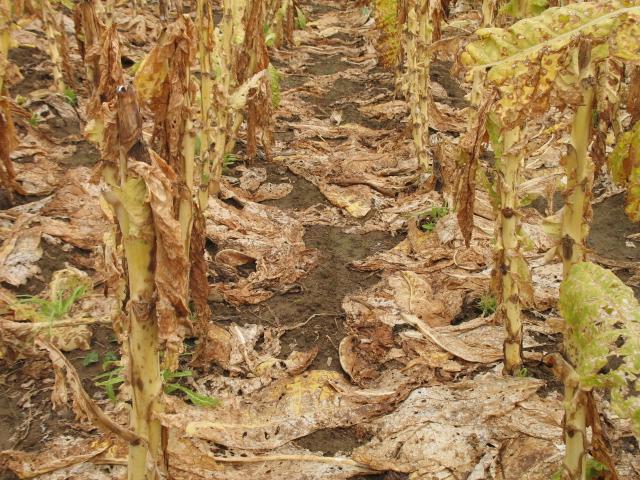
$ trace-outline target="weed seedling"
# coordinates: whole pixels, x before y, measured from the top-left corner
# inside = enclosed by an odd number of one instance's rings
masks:
[[[37,127],[39,124],[41,120],[38,114],[36,113],[32,113],[32,114],[28,121],[29,125],[33,127]]]
[[[229,154],[225,154],[223,161],[223,172],[227,173],[232,166],[238,161],[238,157],[231,153],[227,153]]]
[[[99,353],[95,351],[90,351],[87,355],[83,357],[83,366],[87,367],[91,365],[95,364],[99,362]]]
[[[64,97],[66,102],[72,106],[75,107],[78,105],[78,101],[77,94],[74,90],[67,87],[64,91],[63,94]]]
[[[449,213],[449,209],[446,204],[439,207],[433,207],[425,212],[423,212],[418,216],[421,218],[420,222],[420,226],[423,231],[428,232],[432,232],[434,231],[438,221]]]
[[[484,293],[478,300],[478,307],[481,311],[484,318],[496,312],[497,307],[497,300],[495,296],[490,293]]]
[[[298,29],[303,30],[305,29],[307,24],[307,20],[305,15],[303,11],[300,8],[296,7],[296,25]]]
[[[65,317],[71,309],[74,303],[86,294],[86,290],[84,286],[77,287],[66,297],[61,294],[54,300],[47,299],[31,296],[27,296],[19,297],[19,302],[24,304],[33,305],[38,308],[39,313],[49,322],[49,336],[52,337],[52,331],[53,323]]]
[[[210,397],[206,395],[196,392],[172,380],[174,380],[192,376],[192,372],[188,370],[172,372],[168,370],[163,370],[162,373],[163,381],[165,385],[164,390],[166,394],[171,394],[178,391],[186,395],[186,396],[190,402],[197,406],[206,407],[216,407],[219,403],[219,399]]]

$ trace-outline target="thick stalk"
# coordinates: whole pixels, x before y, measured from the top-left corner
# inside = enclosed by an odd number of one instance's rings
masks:
[[[406,28],[406,89],[410,106],[410,116],[412,127],[412,132],[417,158],[423,170],[428,172],[431,168],[428,151],[429,143],[429,97],[430,93],[429,86],[430,60],[428,49],[433,37],[433,27],[430,16],[429,0],[410,0]]]
[[[0,85],[0,95],[4,95],[4,83],[8,61],[8,57],[11,41],[11,30],[12,12],[10,0],[2,0],[0,7]]]
[[[493,26],[494,25],[497,7],[497,0],[482,0],[482,26],[485,27]]]
[[[522,333],[521,306],[519,280],[522,274],[523,261],[520,252],[520,243],[518,234],[519,224],[519,218],[517,214],[517,196],[516,192],[519,176],[521,159],[519,155],[510,154],[509,150],[518,142],[520,134],[519,127],[503,132],[503,155],[498,161],[498,187],[501,203],[501,208],[497,220],[497,235],[496,242],[498,250],[498,258],[497,273],[500,277],[500,290],[498,311],[504,322],[507,335],[504,344],[504,373],[515,374],[522,368]]]
[[[238,11],[237,0],[223,0],[224,10],[222,22],[222,39],[220,57],[219,85],[221,92],[219,96],[224,104],[216,106],[216,123],[214,131],[214,151],[210,169],[211,193],[217,197],[220,190],[220,183],[225,154],[226,156],[229,128],[229,109],[225,102],[231,94],[233,65],[233,50]],[[207,173],[207,165],[205,165],[205,177],[209,177]]]
[[[574,116],[571,134],[571,146],[568,153],[564,159],[564,163],[567,180],[566,199],[562,217],[561,233],[562,237],[560,250],[563,262],[563,270],[565,278],[573,265],[586,259],[585,242],[589,232],[590,200],[593,182],[594,170],[588,151],[592,135],[592,126],[594,95],[594,88],[589,84],[589,79],[593,77],[593,67],[590,65],[581,72],[580,81],[582,86],[583,100],[582,105],[578,107]]]
[[[61,32],[56,30],[55,12],[52,7],[49,0],[42,0],[42,17],[48,41],[49,52],[53,66],[53,71],[52,73],[55,87],[59,93],[64,92],[66,87],[63,78],[63,59],[59,48]]]
[[[11,44],[11,32],[12,16],[17,13],[12,11],[12,7],[9,0],[3,0],[0,4],[0,184],[6,191],[8,195],[10,204],[14,201],[14,192],[25,193],[15,180],[15,173],[10,155],[13,149],[17,147],[18,143],[12,117],[11,104],[5,83],[6,70],[8,63],[8,56]]]
[[[114,188],[119,194],[120,198],[115,204],[118,221],[122,233],[124,250],[127,266],[129,289],[129,301],[128,305],[129,329],[126,342],[129,365],[129,378],[132,389],[132,408],[130,420],[131,429],[147,442],[129,446],[128,475],[129,480],[153,480],[157,478],[155,468],[148,468],[147,458],[149,454],[157,462],[162,453],[161,424],[151,416],[162,393],[162,382],[160,372],[158,329],[155,317],[154,298],[155,289],[154,285],[153,254],[155,243],[155,235],[151,210],[146,200],[148,193],[143,179],[133,176],[127,176],[121,188]],[[121,163],[126,163],[126,154],[120,153],[124,158]],[[129,214],[133,210],[135,214]]]
[[[588,393],[580,389],[580,380],[572,365],[567,362],[558,352],[545,358],[545,363],[551,367],[555,376],[564,383],[564,411],[565,409],[563,435],[566,448],[561,476],[562,480],[587,480],[587,467],[588,441],[587,432],[588,410]]]
[[[210,150],[213,134],[211,125],[212,121],[213,68],[212,61],[214,35],[213,28],[213,19],[210,4],[205,0],[197,0],[196,28],[198,32],[198,53],[201,73],[200,82],[201,120],[200,143],[200,161],[198,167],[198,203],[201,211],[206,210],[209,193],[209,183],[211,171],[211,159]]]
[[[296,12],[293,12],[293,0],[281,0],[280,6],[276,12],[273,25],[273,29],[275,36],[275,46],[279,48],[287,41],[290,41],[290,32],[291,26],[287,24],[291,21],[291,16]]]
[[[563,463],[563,478],[574,480],[587,480],[587,394],[578,387],[571,385],[565,385],[565,404],[564,437],[566,451]]]

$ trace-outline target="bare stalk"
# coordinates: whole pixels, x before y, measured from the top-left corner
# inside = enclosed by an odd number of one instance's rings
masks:
[[[410,108],[410,118],[412,126],[412,132],[416,153],[419,163],[424,171],[430,171],[429,144],[429,102],[430,90],[429,86],[430,58],[428,47],[433,39],[433,30],[430,7],[434,0],[409,0],[405,31],[406,70],[403,85]]]
[[[592,130],[594,98],[594,88],[592,83],[594,78],[594,68],[590,61],[586,60],[586,65],[582,66],[579,79],[583,98],[582,105],[577,108],[573,120],[571,135],[571,142],[568,153],[563,160],[567,178],[566,199],[562,217],[561,232],[561,247],[560,252],[563,262],[563,270],[565,278],[572,265],[585,260],[586,256],[585,242],[588,235],[591,212],[590,201],[594,175],[594,168],[589,153],[589,147],[592,137]],[[590,55],[584,52],[578,55],[582,57]]]
[[[510,151],[520,139],[520,128],[514,128],[503,132],[502,153],[497,162],[497,185],[501,208],[497,215],[496,244],[497,252],[496,273],[499,283],[499,297],[498,314],[504,323],[507,335],[504,344],[504,373],[515,374],[522,368],[522,341],[521,298],[520,284],[523,276],[527,275],[525,262],[520,253],[518,203],[516,191],[519,179],[521,156]]]
[[[63,58],[60,49],[62,32],[59,31],[59,26],[56,20],[56,13],[49,0],[42,0],[42,17],[48,41],[49,52],[53,66],[53,78],[55,89],[62,94],[66,88],[63,77]]]
[[[197,168],[198,188],[198,204],[201,211],[206,210],[209,192],[209,182],[211,170],[211,164],[210,151],[213,139],[212,124],[212,116],[213,74],[214,76],[212,57],[214,50],[213,16],[210,3],[205,0],[197,0],[196,25],[198,36],[198,54],[200,66],[200,111],[201,115],[200,146],[200,160]]]
[[[21,193],[25,193],[15,179],[15,173],[12,161],[10,157],[11,153],[17,146],[18,142],[12,117],[10,101],[5,83],[6,70],[9,62],[8,57],[11,44],[11,27],[14,13],[10,0],[1,0],[0,5],[0,185],[8,191],[9,201],[13,203],[15,192]]]
[[[545,362],[552,367],[555,376],[563,381],[564,387],[564,407],[565,411],[563,435],[566,447],[561,476],[562,480],[587,480],[587,449],[588,445],[587,432],[588,392],[583,391],[580,387],[579,377],[574,369],[560,354],[556,353],[546,358]]]

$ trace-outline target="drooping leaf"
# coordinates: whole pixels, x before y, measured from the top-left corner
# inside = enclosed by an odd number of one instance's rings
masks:
[[[625,206],[625,211],[628,217],[634,222],[640,222],[640,121],[635,124],[631,130],[621,135],[616,146],[607,159],[609,167],[615,182],[627,188]]]
[[[569,332],[566,338],[566,352],[573,364],[583,389],[604,388],[610,390],[612,406],[619,415],[631,419],[636,435],[640,435],[640,386],[640,307],[632,289],[624,284],[614,273],[594,264],[585,262],[574,265],[561,286],[559,305],[560,311],[569,326]]]
[[[486,28],[476,31],[479,39],[467,45],[460,58],[461,64],[471,67],[471,71],[487,71],[486,82],[499,91],[500,100],[495,105],[502,124],[508,128],[518,123],[527,116],[546,110],[552,101],[561,104],[580,104],[582,95],[576,95],[579,85],[576,79],[579,46],[580,42],[589,42],[592,47],[591,61],[598,61],[608,57],[637,61],[640,57],[640,48],[636,40],[640,30],[640,2],[636,0],[601,1],[576,3],[561,7],[548,9],[538,16],[522,20],[507,28]]]
[[[379,35],[378,41],[376,45],[381,64],[388,68],[393,68],[400,62],[402,48],[401,45],[401,27],[402,19],[399,18],[398,11],[398,4],[397,0],[375,0],[374,5],[374,15]]]
[[[549,5],[548,0],[510,0],[500,7],[499,13],[503,15],[507,15],[513,18],[521,19],[538,15],[547,9]]]

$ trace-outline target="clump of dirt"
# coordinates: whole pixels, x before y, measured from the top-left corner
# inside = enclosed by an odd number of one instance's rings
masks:
[[[448,95],[449,96],[441,101],[457,109],[461,109],[470,105],[465,99],[465,92],[460,86],[457,80],[453,78],[451,72],[452,64],[449,62],[445,62],[435,61],[430,68],[430,78],[438,83],[444,88]]]
[[[88,166],[95,165],[100,159],[100,154],[96,148],[90,143],[86,141],[81,141],[76,144],[76,150],[72,155],[61,160],[60,163],[66,166]]]
[[[317,431],[311,434],[296,440],[295,443],[301,447],[313,451],[323,450],[324,456],[332,456],[339,453],[346,454],[350,453],[357,447],[367,442],[371,436],[366,436],[356,427],[327,429]]]
[[[35,90],[47,88],[51,85],[53,80],[51,75],[48,70],[38,69],[37,67],[50,60],[43,50],[25,46],[19,46],[10,50],[9,55],[9,60],[14,64],[19,65],[24,79],[10,88],[12,95],[20,95],[25,96]]]

